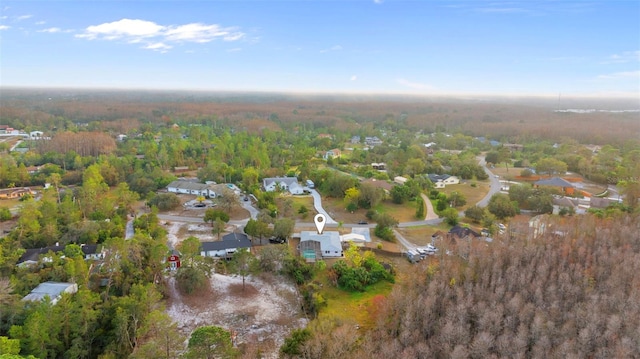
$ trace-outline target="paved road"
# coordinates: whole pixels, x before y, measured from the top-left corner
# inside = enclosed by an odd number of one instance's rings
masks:
[[[134,236],[134,228],[133,224],[134,218],[129,218],[126,224],[125,231],[125,240],[129,240],[130,239]]]
[[[424,220],[399,223],[398,227],[403,228],[428,225],[437,225],[443,222],[442,218],[437,217],[431,203],[425,194],[421,194],[427,206],[427,213]],[[487,206],[492,195],[500,191],[501,185],[498,179],[489,171],[483,157],[477,156],[478,161],[489,177],[491,184],[489,192],[477,205],[481,207]],[[322,207],[322,200],[320,195],[315,189],[311,189],[310,192],[314,199],[314,207],[318,213],[325,214],[327,221],[326,223],[328,228],[334,228],[338,226],[338,222],[333,219]],[[194,217],[165,215],[159,214],[157,218],[167,221],[171,221],[197,223],[203,223],[203,217]],[[407,249],[415,249],[416,245],[406,240],[397,230],[393,230],[398,242]],[[251,201],[241,201],[241,205],[250,212],[250,216],[255,219],[259,211],[253,206]],[[234,225],[240,228],[244,227],[250,218],[240,220],[232,220],[228,223]],[[373,228],[375,224],[360,225],[356,224],[344,224],[341,226],[346,228],[359,227],[364,227]],[[307,227],[314,226],[313,222],[296,222],[296,226]],[[464,216],[463,211],[459,215]]]
[[[500,192],[501,186],[500,182],[496,176],[486,167],[486,163],[484,157],[479,156],[475,158],[477,158],[479,163],[483,168],[485,172],[489,177],[490,182],[491,186],[489,191],[485,197],[477,203],[477,206],[482,207],[486,207],[489,203],[492,196],[497,193]]]

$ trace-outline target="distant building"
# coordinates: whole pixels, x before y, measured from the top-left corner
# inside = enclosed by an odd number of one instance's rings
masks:
[[[437,175],[439,174],[428,174],[428,177],[433,184],[434,184],[435,188],[445,188],[446,186],[447,185],[458,184],[460,183],[460,179],[456,176],[452,176],[447,174]]]
[[[183,194],[189,194],[207,197],[216,197],[216,193],[212,189],[210,184],[206,184],[188,181],[181,180],[177,180],[170,183],[167,187],[168,192]]]
[[[328,160],[330,158],[340,158],[342,154],[340,149],[336,149],[338,148],[327,151],[323,154],[323,158],[326,160]]]
[[[401,176],[395,176],[393,180],[396,184],[403,185],[409,180],[405,177]]]
[[[0,199],[13,199],[20,198],[28,194],[33,196],[34,192],[28,187],[23,187],[19,188],[16,188],[0,189]]]
[[[376,136],[371,136],[373,137],[365,137],[365,144],[371,147],[372,147],[383,144],[383,141]]]
[[[277,177],[273,178],[263,178],[263,186],[266,192],[271,192],[275,191],[279,188],[284,191],[287,191],[294,195],[304,194],[304,189],[298,182],[297,177]]]
[[[56,282],[48,281],[40,284],[34,289],[26,296],[21,300],[26,301],[43,301],[49,298],[52,305],[55,305],[61,298],[64,293],[68,293],[73,294],[77,292],[78,288],[77,284],[73,283],[60,282]]]
[[[535,187],[543,186],[550,187],[554,187],[560,189],[564,193],[568,195],[573,195],[575,191],[575,186],[562,178],[558,177],[552,177],[554,178],[545,179],[537,181],[534,184]]]

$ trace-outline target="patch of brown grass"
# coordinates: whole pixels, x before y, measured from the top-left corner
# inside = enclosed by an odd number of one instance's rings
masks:
[[[229,295],[236,297],[243,298],[250,298],[255,296],[259,293],[257,289],[252,285],[247,283],[243,284],[239,283],[237,284],[233,284],[229,285],[228,290]]]

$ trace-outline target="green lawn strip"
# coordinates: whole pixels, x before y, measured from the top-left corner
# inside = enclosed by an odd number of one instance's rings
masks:
[[[320,318],[340,318],[346,321],[352,321],[364,329],[369,329],[373,327],[375,320],[372,309],[372,299],[380,295],[386,297],[391,291],[394,284],[389,282],[384,281],[368,286],[364,292],[346,291],[334,286],[329,282],[325,270],[315,278],[322,284],[321,295],[325,298],[327,305],[320,310],[319,315]]]

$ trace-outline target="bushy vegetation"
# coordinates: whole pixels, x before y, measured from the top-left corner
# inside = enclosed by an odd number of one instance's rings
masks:
[[[347,290],[358,291],[364,291],[367,286],[375,284],[380,281],[385,280],[393,282],[394,278],[394,274],[390,266],[386,268],[376,258],[374,252],[368,251],[361,254],[358,247],[352,244],[345,253],[345,259],[337,261],[331,268],[335,277],[336,283],[338,286]]]
[[[640,243],[637,236],[640,220],[637,216],[623,216],[613,220],[598,220],[591,215],[549,224],[568,229],[567,236],[544,235],[534,239],[514,238],[502,244],[488,246],[482,242],[472,244],[467,261],[455,256],[446,256],[436,263],[427,262],[418,270],[410,272],[403,285],[396,286],[390,296],[381,304],[375,330],[365,333],[357,344],[347,340],[347,336],[335,337],[333,333],[346,333],[353,329],[352,323],[333,324],[331,331],[313,331],[298,348],[310,358],[330,357],[338,354],[352,358],[426,357],[445,358],[530,357],[534,358],[579,357],[634,357],[640,340],[637,329],[640,325],[640,307],[628,304],[635,302],[640,284],[637,274],[640,255]],[[323,342],[321,355],[315,349]]]

